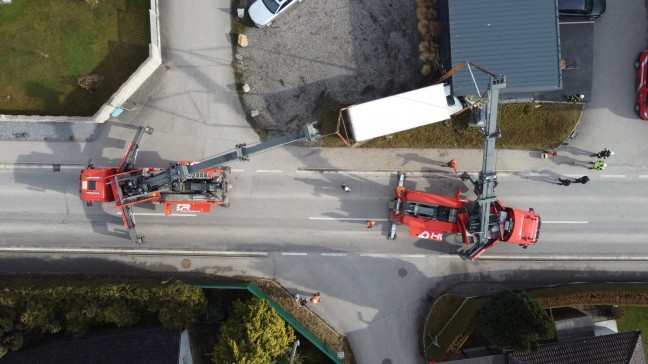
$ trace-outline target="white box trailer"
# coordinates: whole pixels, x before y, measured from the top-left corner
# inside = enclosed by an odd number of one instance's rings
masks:
[[[352,106],[346,108],[347,120],[352,133],[351,137],[356,143],[437,122],[450,119],[451,115],[462,109],[462,105],[457,98],[450,95],[450,87],[438,84],[419,89]]]

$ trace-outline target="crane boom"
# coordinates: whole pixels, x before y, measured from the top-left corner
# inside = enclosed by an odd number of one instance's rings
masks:
[[[485,141],[484,146],[482,169],[477,180],[469,176],[475,187],[478,198],[477,202],[480,210],[479,215],[479,224],[480,228],[477,234],[477,241],[468,251],[468,255],[472,258],[491,243],[490,232],[491,205],[497,200],[495,193],[495,187],[497,184],[497,178],[495,164],[496,158],[495,153],[495,149],[496,140],[501,137],[501,132],[497,127],[497,114],[499,102],[499,96],[500,90],[506,87],[506,79],[505,75],[494,75],[490,74],[489,94],[486,123],[484,128],[483,135]]]

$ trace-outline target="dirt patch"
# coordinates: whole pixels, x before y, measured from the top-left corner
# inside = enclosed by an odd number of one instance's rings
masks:
[[[252,90],[241,97],[244,109],[249,116],[250,110],[259,110],[259,115],[254,118],[254,124],[272,134],[280,134],[295,130],[302,122],[320,121],[323,105],[350,105],[423,87],[430,82],[421,76],[418,46],[421,40],[417,28],[416,2],[389,0],[346,0],[320,1],[304,0],[282,15],[270,27],[260,29],[249,26],[249,20],[238,21],[234,18],[232,29],[248,35],[249,47],[233,49],[235,54],[239,54],[242,60],[234,62],[237,84],[248,84]],[[249,6],[253,1],[234,1],[232,8]]]

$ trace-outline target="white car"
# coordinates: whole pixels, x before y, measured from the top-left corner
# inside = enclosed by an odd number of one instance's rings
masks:
[[[258,27],[266,27],[271,25],[274,19],[289,8],[296,3],[303,1],[301,0],[257,0],[248,8],[248,13],[254,24]]]

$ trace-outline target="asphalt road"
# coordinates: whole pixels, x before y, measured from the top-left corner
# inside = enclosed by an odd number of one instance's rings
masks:
[[[230,209],[216,209],[212,214],[186,217],[159,217],[160,210],[137,208],[139,229],[150,241],[138,248],[126,238],[119,218],[107,205],[87,209],[78,199],[77,170],[13,169],[0,171],[0,247],[3,271],[132,272],[164,271],[174,275],[189,271],[210,274],[263,276],[276,279],[295,293],[323,292],[322,303],[312,309],[350,339],[359,363],[420,363],[418,326],[429,304],[426,300],[453,283],[466,281],[539,284],[578,281],[646,281],[646,262],[627,262],[648,255],[644,235],[648,212],[643,187],[647,175],[648,126],[634,115],[634,57],[646,47],[645,35],[647,13],[641,0],[608,3],[608,12],[594,24],[593,95],[577,128],[578,137],[559,150],[559,156],[544,160],[532,152],[498,151],[499,186],[496,193],[505,204],[518,208],[535,207],[544,220],[539,244],[528,249],[500,244],[471,264],[452,254],[459,246],[455,242],[440,244],[412,239],[400,227],[398,241],[385,240],[386,227],[381,220],[377,229],[366,230],[361,223],[367,218],[384,219],[395,178],[386,173],[398,170],[439,172],[444,178],[409,178],[410,187],[450,195],[458,181],[438,166],[452,157],[458,160],[460,170],[478,171],[481,164],[481,151],[425,150],[333,150],[287,147],[254,157],[249,164],[232,164],[236,180]],[[259,140],[249,127],[238,101],[231,67],[229,1],[162,1],[161,5],[165,67],[148,102],[130,115],[133,125],[152,125],[157,131],[143,140],[139,165],[163,166],[170,160],[198,160],[227,150],[237,143]],[[125,143],[132,138],[133,127],[112,122],[106,125],[96,143],[0,143],[1,162],[86,163],[91,157],[97,165],[113,165],[120,160]],[[588,154],[607,146],[617,152],[604,172],[587,171]],[[588,184],[564,187],[553,184],[560,175],[578,177],[587,173],[593,180]],[[580,260],[590,257],[621,258],[626,262],[570,261],[576,254]],[[347,196],[338,186],[348,182],[353,190]],[[240,258],[217,257],[226,253],[246,253]],[[192,260],[189,269],[179,265],[184,258]],[[540,262],[520,260],[537,258],[550,259]],[[340,171],[344,173],[317,173],[313,171]]]
[[[406,227],[398,227],[398,241],[387,241],[388,210],[396,181],[396,173],[380,172],[364,172],[325,173],[303,170],[234,169],[230,208],[216,207],[211,214],[175,214],[166,218],[162,207],[153,205],[135,206],[135,213],[139,233],[147,237],[146,249],[188,249],[226,251],[359,252],[375,254],[420,254],[455,253],[463,247],[456,235],[446,236],[446,244],[409,237]],[[643,223],[648,220],[643,178],[610,176],[606,178],[594,175],[587,185],[573,184],[568,187],[557,185],[557,175],[526,172],[519,174],[504,173],[499,176],[498,197],[506,205],[524,209],[532,207],[541,214],[543,220],[540,243],[528,249],[502,243],[482,255],[526,259],[537,259],[549,257],[614,256],[648,256],[648,251],[642,243]],[[0,192],[0,200],[6,202],[0,210],[0,247],[41,246],[45,239],[51,247],[116,248],[135,248],[126,235],[117,210],[108,205],[85,206],[78,197],[78,170],[73,169],[46,173],[36,170],[0,171],[0,181],[5,187]],[[459,187],[466,198],[474,200],[472,188],[452,174],[437,171],[426,177],[409,177],[405,187],[441,194],[451,195]],[[368,218],[379,222],[373,230],[366,229],[363,224]],[[345,193],[340,187],[343,182],[351,185],[351,193]],[[262,158],[272,157],[271,152]]]

